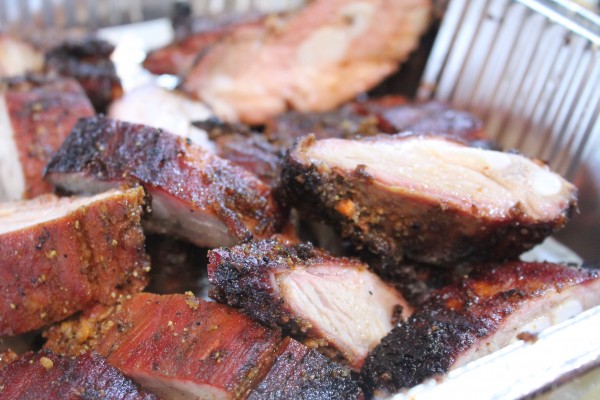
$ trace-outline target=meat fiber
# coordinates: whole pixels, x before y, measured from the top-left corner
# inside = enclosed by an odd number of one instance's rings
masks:
[[[176,33],[187,31],[182,35],[177,35],[175,42],[164,47],[149,52],[142,65],[153,74],[161,74],[184,75],[192,66],[196,60],[204,55],[210,48],[221,40],[233,30],[242,26],[257,24],[263,16],[254,12],[245,14],[225,14],[191,18],[187,18],[186,27],[175,26]]]
[[[289,107],[302,111],[328,111],[374,86],[385,77],[395,71],[399,65],[417,45],[421,34],[428,24],[431,5],[428,0],[369,0],[365,1],[321,0],[309,3],[303,8],[286,16],[267,18],[262,24],[239,27],[210,49],[189,72],[182,87],[207,102],[219,117],[229,121],[241,121],[249,123],[262,123],[272,116],[284,112]]]
[[[287,332],[328,353],[346,361],[353,368],[359,369],[366,356],[393,327],[393,320],[411,315],[411,309],[398,292],[385,284],[361,262],[355,259],[333,257],[307,244],[289,245],[273,240],[267,240],[226,249],[217,249],[209,252],[209,281],[215,286],[208,294],[216,300],[241,309],[246,314],[269,327],[281,326]]]
[[[349,370],[330,361],[324,356],[313,349],[310,349],[289,337],[284,339],[278,350],[278,354],[273,366],[269,372],[254,390],[248,395],[247,400],[276,399],[300,399],[304,400],[319,399],[341,400],[364,399],[362,392],[352,379]]]
[[[52,74],[74,78],[80,83],[96,110],[101,113],[106,112],[108,105],[114,100],[122,95],[123,91],[120,80],[116,73],[116,69],[110,57],[114,49],[113,45],[103,40],[93,37],[85,37],[76,39],[69,39],[48,51],[45,56],[45,70]]]
[[[361,140],[325,139],[319,141],[310,136],[301,140],[288,152],[282,178],[288,201],[308,215],[324,218],[335,226],[343,237],[349,237],[361,248],[395,262],[407,259],[438,265],[454,265],[459,262],[508,259],[514,258],[564,226],[576,205],[576,188],[540,163],[515,154],[474,148],[439,137],[408,135],[381,135]]]
[[[171,91],[157,86],[147,85],[128,91],[120,98],[111,104],[108,115],[111,118],[132,123],[138,123],[160,128],[191,140],[195,143],[210,151],[214,152],[215,148],[214,144],[210,142],[205,132],[192,125],[192,121],[205,120],[211,116],[209,109],[203,104],[187,97],[183,94],[176,91]]]
[[[89,353],[73,357],[58,356],[46,350],[38,353],[29,353],[24,355],[4,369],[0,369],[0,397],[4,399],[32,399],[61,400],[65,399],[150,400],[159,400],[156,396],[141,391],[135,383],[120,373],[116,368],[109,366],[101,356]]]
[[[397,326],[368,357],[361,374],[365,388],[383,392],[396,392],[401,388],[413,386],[427,378],[440,374],[497,350],[516,340],[521,332],[535,333],[553,324],[560,322],[600,303],[600,280],[597,271],[574,268],[557,264],[512,262],[507,264],[484,265],[477,268],[463,281],[437,291],[408,321]]]
[[[0,199],[9,200],[34,197],[41,194],[51,192],[52,186],[42,181],[43,168],[71,130],[79,118],[91,116],[95,114],[89,101],[76,81],[62,78],[52,79],[32,75],[4,81],[1,86],[0,101],[0,144]]]
[[[143,293],[136,295],[114,307],[97,307],[86,312],[81,319],[63,323],[49,331],[46,347],[60,354],[76,355],[83,351],[93,350],[105,357],[110,364],[139,383],[147,390],[165,399],[223,399],[240,398],[257,383],[257,379],[266,374],[273,362],[280,340],[280,332],[265,328],[227,306],[206,302],[189,295],[174,295],[162,296]]]
[[[144,248],[144,238],[141,227],[141,218],[144,211],[145,196],[142,188],[137,188],[126,192],[114,191],[103,193],[93,197],[59,198],[52,195],[41,196],[33,200],[0,204],[0,335],[11,335],[39,328],[63,319],[98,302],[109,304],[122,296],[141,291],[147,282],[148,261]]]
[[[142,184],[152,196],[153,217],[148,221],[147,228],[155,232],[179,235],[201,247],[214,247],[234,244],[255,237],[259,238],[269,236],[279,228],[283,215],[274,198],[271,189],[250,173],[208,152],[191,142],[159,129],[97,117],[81,120],[46,167],[46,179],[57,187],[70,192],[93,192],[105,187]]]
[[[43,63],[43,55],[30,44],[22,40],[12,36],[4,34],[0,34],[0,77],[11,77],[23,75],[29,72],[38,72],[42,69]]]

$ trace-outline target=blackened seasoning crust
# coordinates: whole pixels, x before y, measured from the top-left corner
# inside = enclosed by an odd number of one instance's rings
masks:
[[[80,121],[46,168],[46,179],[62,189],[70,192],[95,191],[104,186],[133,185],[142,184],[152,196],[153,217],[149,222],[149,228],[154,231],[179,235],[202,247],[229,245],[255,237],[269,236],[279,228],[282,220],[282,213],[273,196],[271,189],[252,174],[210,153],[189,141],[161,130],[142,125],[119,122],[101,116]]]
[[[248,395],[247,400],[277,400],[281,399],[318,400],[324,399],[341,400],[363,399],[364,397],[361,390],[352,378],[350,370],[330,361],[324,356],[313,349],[310,349],[291,338],[287,337],[280,346],[278,355],[271,369],[256,388]]]
[[[548,326],[559,322],[600,303],[599,287],[600,283],[597,272],[557,264],[513,262],[509,263],[477,266],[464,280],[434,292],[413,316],[395,328],[368,357],[361,374],[364,389],[394,392],[417,384],[429,377],[440,374],[497,350],[516,340],[521,332],[534,333]]]
[[[283,186],[288,201],[305,215],[323,219],[336,227],[342,237],[352,239],[357,246],[395,262],[409,260],[438,265],[455,265],[460,262],[510,259],[516,257],[565,225],[576,205],[576,188],[543,165],[519,155],[473,148],[441,137],[397,134],[376,136],[359,140],[329,139],[316,140],[312,135],[301,139],[288,152],[282,175]]]
[[[105,359],[95,353],[88,353],[72,357],[59,356],[48,350],[43,350],[38,353],[27,353],[4,369],[0,369],[0,397],[4,399],[34,399],[61,400],[65,399],[126,400],[158,400],[158,397],[143,391],[130,379],[126,377],[115,368],[107,364]]]

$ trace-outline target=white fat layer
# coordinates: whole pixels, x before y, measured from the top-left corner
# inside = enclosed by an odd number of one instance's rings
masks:
[[[28,72],[41,70],[43,66],[44,58],[42,53],[38,51],[28,43],[12,37],[2,35],[0,38],[0,76],[6,77],[22,75]]]
[[[187,239],[198,246],[211,248],[223,246],[230,246],[234,245],[238,242],[229,232],[223,222],[214,215],[204,210],[193,208],[186,204],[160,191],[151,191],[152,199],[152,218],[145,222],[145,227],[150,230],[158,233],[169,234],[176,234]]]
[[[0,200],[4,201],[21,199],[25,190],[25,179],[14,135],[14,131],[9,116],[4,93],[0,97],[0,196]]]
[[[161,399],[168,400],[226,400],[232,398],[229,394],[222,390],[214,386],[207,384],[197,383],[190,380],[172,378],[162,375],[152,375],[139,371],[127,371],[129,376],[142,386],[146,390],[159,396]]]
[[[366,356],[392,328],[392,315],[395,305],[403,305],[405,317],[410,313],[410,308],[397,292],[385,284],[375,275],[365,268],[341,267],[335,265],[326,264],[322,265],[295,269],[277,275],[280,291],[288,306],[302,319],[312,324],[312,331],[342,352],[354,367],[359,367]]]
[[[32,200],[21,201],[5,203],[0,203],[0,234],[4,234],[40,224],[46,222],[59,219],[73,212],[79,208],[121,193],[120,191],[110,191],[90,197],[79,197],[59,198],[53,195],[44,195]]]
[[[469,362],[498,350],[517,340],[517,336],[523,332],[535,334],[551,326],[564,321],[590,308],[600,304],[600,278],[593,281],[587,282],[568,289],[564,289],[559,293],[552,293],[528,303],[508,317],[497,332],[486,338],[483,338],[472,347],[460,355],[453,364],[452,369],[457,368]]]
[[[148,85],[127,92],[123,97],[112,104],[109,113],[110,118],[135,123],[139,123],[166,130],[182,137],[191,139],[195,143],[212,152],[216,151],[214,145],[208,138],[206,132],[194,127],[190,122],[204,120],[213,115],[203,103],[196,101],[176,92],[167,90],[158,86]]]
[[[471,212],[475,211],[493,218],[505,218],[516,206],[537,220],[552,220],[566,208],[575,191],[574,186],[548,169],[520,155],[474,148],[438,138],[423,137],[397,139],[391,138],[368,141],[356,141],[337,139],[325,139],[308,148],[306,155],[309,161],[353,172],[359,165],[365,165],[367,173],[375,177],[382,184],[399,193],[424,197]]]

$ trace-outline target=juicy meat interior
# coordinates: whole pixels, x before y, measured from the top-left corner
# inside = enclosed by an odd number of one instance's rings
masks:
[[[243,312],[262,323],[273,327],[280,326],[297,337],[326,348],[332,349],[353,368],[360,368],[368,352],[392,329],[394,319],[409,316],[412,310],[399,293],[382,281],[362,263],[355,259],[333,257],[309,245],[285,245],[272,240],[226,249],[219,249],[209,252],[209,279],[214,286],[211,296],[217,300],[241,308]]]
[[[574,186],[546,167],[521,155],[475,148],[437,138],[416,137],[403,140],[372,140],[356,141],[336,139],[320,140],[318,145],[309,147],[305,158],[316,164],[324,163],[329,167],[351,172],[363,165],[363,171],[394,192],[437,200],[442,199],[447,206],[468,212],[474,208],[481,214],[494,218],[506,218],[517,206],[534,220],[551,220],[567,206],[575,192]]]

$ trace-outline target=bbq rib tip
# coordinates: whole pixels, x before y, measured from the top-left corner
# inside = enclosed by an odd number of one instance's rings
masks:
[[[343,236],[352,239],[359,248],[364,248],[377,255],[395,261],[410,260],[438,265],[454,265],[460,262],[472,262],[515,258],[564,226],[576,206],[576,188],[543,165],[520,155],[474,148],[445,138],[422,135],[397,134],[376,136],[359,140],[328,139],[316,140],[312,135],[301,139],[288,152],[282,175],[288,201],[306,215],[324,219],[336,227]]]
[[[367,355],[392,328],[395,318],[406,318],[413,311],[399,293],[379,279],[365,264],[356,259],[333,257],[309,244],[284,244],[274,240],[265,240],[228,249],[216,249],[209,252],[209,280],[214,286],[209,295],[216,300],[237,308],[254,319],[271,328],[281,327],[287,332],[309,345],[320,348],[325,353],[348,364],[352,368],[359,369]]]
[[[146,284],[149,262],[144,249],[144,237],[141,226],[145,196],[141,187],[124,192],[112,191],[89,197],[58,198],[53,195],[45,195],[32,200],[0,204],[0,331],[0,335],[12,335],[40,328],[61,320],[96,303],[111,304],[119,298],[142,290]]]
[[[88,192],[117,186],[142,185],[152,197],[152,217],[146,221],[145,227],[152,232],[175,235],[186,239],[199,246],[208,248],[239,243],[254,237],[268,237],[278,230],[284,218],[284,212],[277,203],[272,190],[251,173],[205,150],[192,142],[160,129],[98,117],[80,120],[46,167],[45,179],[66,192]]]

